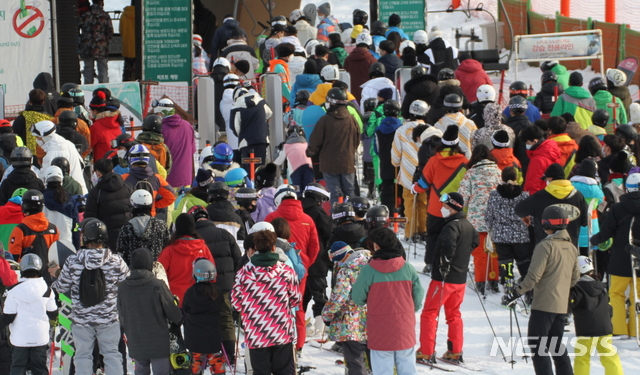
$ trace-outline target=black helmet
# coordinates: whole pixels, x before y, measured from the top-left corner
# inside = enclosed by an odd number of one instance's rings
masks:
[[[459,94],[453,93],[446,95],[443,102],[445,109],[449,112],[456,112],[460,110],[462,108],[463,102],[463,101]]]
[[[423,76],[428,74],[428,70],[424,66],[420,65],[417,65],[413,67],[410,72],[411,74],[411,79],[416,78],[420,76]]]
[[[527,99],[521,96],[517,95],[510,98],[509,103],[509,109],[517,113],[526,111],[528,107],[528,104]]]
[[[378,104],[377,98],[372,98],[367,98],[364,102],[363,108],[365,112],[370,112],[374,111]]]
[[[133,145],[137,144],[135,140],[130,134],[126,133],[121,133],[123,134],[118,135],[112,143],[112,148],[117,148],[121,146],[126,148],[128,151]]]
[[[396,117],[400,114],[401,108],[400,103],[395,100],[388,100],[384,102],[383,109],[384,116],[389,117]]]
[[[106,243],[108,236],[108,232],[106,224],[99,220],[93,220],[88,222],[82,226],[82,240],[85,245],[92,242],[101,243]]]
[[[350,197],[348,203],[352,203],[351,204],[356,214],[356,216],[360,217],[364,217],[369,209],[370,207],[370,203],[367,198],[363,197],[352,197],[351,199]]]
[[[64,175],[69,175],[70,173],[70,166],[69,162],[65,157],[59,156],[60,157],[55,157],[51,162],[52,167],[53,166],[58,166],[62,171]]]
[[[187,213],[193,216],[195,221],[197,221],[202,218],[208,219],[209,217],[208,211],[203,206],[199,205],[195,205],[190,208]]]
[[[566,229],[569,223],[569,219],[566,211],[559,206],[555,205],[546,207],[542,214],[541,223],[544,230],[559,230]]]
[[[296,92],[295,101],[294,105],[306,105],[309,100],[310,96],[310,92],[307,90],[299,90]]]
[[[543,84],[550,81],[554,81],[557,82],[557,74],[554,72],[550,70],[548,70],[544,72],[541,77],[541,83]]]
[[[514,81],[509,87],[510,96],[514,96],[519,95],[526,97],[529,95],[529,91],[527,86],[525,82],[521,81]]]
[[[155,114],[149,114],[143,121],[142,126],[142,130],[145,131],[152,131],[160,134],[162,131],[162,117],[159,116]]]
[[[318,183],[314,182],[308,184],[305,188],[303,192],[303,198],[312,198],[321,203],[330,200],[330,194],[325,187]]]
[[[331,105],[329,106],[346,105],[348,104],[348,97],[346,91],[336,87],[334,87],[329,90],[327,94],[326,101]]]
[[[637,132],[633,126],[628,124],[622,124],[617,127],[615,131],[615,135],[619,136],[625,139],[626,143],[630,145],[632,141],[636,141],[638,137],[638,133]]]
[[[15,168],[20,167],[30,167],[32,164],[32,158],[33,156],[29,148],[25,147],[17,147],[12,150],[10,156],[10,161],[11,165]]]
[[[604,80],[600,77],[594,77],[594,78],[590,80],[588,87],[589,87],[589,90],[592,95],[601,90],[607,90],[607,86]]]
[[[365,26],[368,21],[368,14],[364,11],[359,9],[355,9],[353,13],[353,25],[360,25]]]
[[[387,30],[387,26],[385,22],[384,21],[376,20],[378,21],[374,21],[371,25],[371,29],[370,34],[373,35],[378,35],[385,36]]]
[[[34,214],[42,212],[44,208],[44,198],[43,194],[39,191],[34,189],[30,189],[23,194],[22,199],[22,212],[30,214]]]
[[[540,64],[540,69],[544,72],[549,71],[559,63],[557,60],[552,60],[554,61],[545,61]]]
[[[608,121],[609,123],[610,116],[609,112],[605,109],[596,109],[593,113],[591,119],[593,124],[603,128],[607,125]]]
[[[376,206],[372,207],[367,211],[366,215],[366,219],[369,229],[372,229],[384,227],[389,227],[389,211],[387,207],[383,205],[379,205],[381,206]]]
[[[85,101],[84,92],[79,88],[72,88],[67,92],[63,92],[63,96],[72,98],[75,106],[82,105],[84,105]]]
[[[255,189],[247,187],[242,187],[244,188],[239,188],[236,192],[234,196],[236,201],[240,207],[247,208],[252,206],[253,201],[257,200],[258,195]]]
[[[341,203],[333,207],[332,212],[332,218],[335,224],[338,225],[348,221],[355,221],[355,212],[351,203]]]
[[[455,78],[455,74],[453,70],[449,68],[443,68],[438,72],[438,76],[437,77],[438,81],[441,81],[453,79]]]
[[[225,182],[221,181],[216,181],[210,185],[208,189],[208,195],[209,201],[226,200],[229,195],[229,186]]]
[[[70,110],[65,110],[59,114],[59,126],[62,127],[71,127],[75,129],[77,126],[77,120],[78,120],[77,116],[74,111]]]
[[[379,62],[375,62],[370,66],[369,71],[369,78],[380,77],[384,77],[386,72],[386,68],[385,68],[384,64],[383,64]]]
[[[72,89],[78,89],[78,84],[74,83],[66,83],[61,86],[61,93],[63,94],[67,93]]]

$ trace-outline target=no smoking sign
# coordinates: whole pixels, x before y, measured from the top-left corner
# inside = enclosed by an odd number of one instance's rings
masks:
[[[24,38],[33,38],[39,35],[44,28],[45,22],[45,18],[42,12],[37,8],[33,6],[26,6],[24,10],[18,9],[14,15],[12,23],[14,29],[18,35]]]

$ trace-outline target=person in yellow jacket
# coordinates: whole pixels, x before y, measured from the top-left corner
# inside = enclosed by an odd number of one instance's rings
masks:
[[[136,51],[135,44],[136,46],[135,33],[135,11],[134,0],[132,0],[130,6],[125,7],[119,21],[119,29],[122,39],[122,55],[124,59],[123,82],[136,80],[135,73]]]
[[[309,101],[316,105],[321,105],[326,102],[326,97],[329,90],[334,87],[333,83],[340,80],[340,74],[338,65],[328,65],[321,69],[320,73],[322,80],[326,83],[319,84],[314,92],[310,95]],[[347,92],[348,102],[354,101],[357,99],[349,92]]]

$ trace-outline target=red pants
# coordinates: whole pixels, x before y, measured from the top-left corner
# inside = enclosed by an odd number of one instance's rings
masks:
[[[475,282],[484,282],[490,280],[499,280],[499,268],[497,252],[487,253],[484,251],[485,247],[485,240],[487,236],[487,232],[479,232],[480,244],[473,250],[472,255],[474,258],[474,276]],[[487,280],[487,262],[490,256],[491,260],[489,266],[489,276]]]
[[[295,321],[297,333],[297,338],[296,349],[299,350],[304,346],[306,339],[306,311],[304,310],[303,297],[306,286],[307,276],[306,274],[305,277],[300,281],[299,286],[301,293],[300,303],[297,310],[295,314]]]
[[[444,307],[446,322],[448,326],[448,341],[452,344],[451,351],[454,353],[461,353],[463,344],[463,322],[461,316],[460,307],[464,298],[465,288],[465,284],[458,284],[444,283],[444,295],[441,289],[442,285],[442,281],[431,281],[427,293],[421,316],[420,339],[420,351],[426,355],[432,355],[435,351],[435,344],[437,325],[436,320],[440,314],[441,300]]]

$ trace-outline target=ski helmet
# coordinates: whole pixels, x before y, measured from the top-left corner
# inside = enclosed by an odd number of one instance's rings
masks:
[[[212,262],[207,259],[203,258],[197,258],[193,263],[193,272],[192,272],[194,280],[199,283],[202,282],[215,282],[217,277],[217,273],[216,266]]]
[[[274,17],[271,22],[271,26],[279,25],[286,26],[286,21],[287,21],[286,17],[282,15],[277,15],[279,16]]]
[[[386,70],[385,65],[379,62],[375,62],[370,66],[369,71],[369,79],[373,78],[384,77],[385,75]]]
[[[424,45],[428,44],[428,33],[424,30],[418,30],[414,32],[413,36],[413,40],[415,44],[424,44]]]
[[[566,229],[569,223],[569,219],[567,214],[565,210],[559,206],[555,205],[552,205],[545,208],[542,214],[541,223],[544,230],[559,230]]]
[[[349,202],[338,204],[332,208],[332,218],[335,224],[339,225],[345,222],[351,221],[355,221],[355,212],[353,206]]]
[[[627,76],[622,70],[618,69],[613,69],[611,68],[606,70],[606,78],[613,83],[613,85],[618,87],[620,86],[624,86],[627,80]]]
[[[69,90],[69,92],[65,95],[64,93],[63,96],[67,96],[73,99],[75,107],[79,105],[84,106],[85,100],[84,93],[81,89],[77,88],[74,88]]]
[[[226,75],[225,75],[222,82],[223,82],[223,86],[226,88],[230,88],[238,86],[240,83],[239,77],[235,74],[228,74]]]
[[[323,80],[327,82],[332,81],[339,80],[339,69],[338,65],[334,65],[330,64],[323,67],[320,74]]]
[[[446,95],[443,102],[445,109],[448,112],[455,112],[459,111],[462,107],[463,103],[462,99],[459,95],[455,93],[451,93],[451,94]]]
[[[305,46],[304,47],[307,53],[307,56],[314,56],[315,54],[315,50],[316,46],[321,45],[321,44],[318,40],[314,39],[309,39],[305,44]]]
[[[455,78],[455,74],[453,70],[449,68],[442,68],[438,73],[437,79],[440,81],[450,80]]]
[[[229,60],[223,57],[218,57],[215,61],[214,60],[213,67],[218,66],[223,66],[229,69],[231,69],[231,64]]]
[[[204,218],[205,219],[209,219],[209,215],[208,212],[205,207],[204,207],[200,205],[195,205],[190,208],[187,213],[193,216],[194,220],[197,221],[200,219]]]
[[[627,192],[635,192],[640,190],[640,173],[632,173],[627,176],[627,178],[625,181],[625,185]]]
[[[50,182],[58,182],[62,183],[63,179],[64,179],[64,175],[62,171],[58,166],[51,165],[44,170],[45,182],[49,183]]]
[[[235,168],[228,171],[225,175],[224,179],[226,184],[230,187],[237,187],[242,186],[246,184],[248,179],[248,174],[246,170],[242,168]]]
[[[371,97],[373,98],[368,98],[364,101],[364,105],[363,105],[365,113],[366,112],[372,112],[377,107],[378,103],[377,98]]]
[[[303,193],[303,198],[311,198],[315,200],[320,203],[330,200],[330,194],[325,187],[318,183],[312,182],[307,185]]]
[[[10,157],[10,161],[11,165],[15,168],[24,167],[30,167],[32,164],[32,160],[33,156],[29,148],[25,147],[15,147],[11,152]]]
[[[626,143],[629,145],[638,139],[638,134],[636,130],[632,125],[626,124],[620,124],[616,129],[614,134],[621,137],[625,139]]]
[[[241,97],[249,93],[250,92],[246,87],[242,86],[238,86],[234,88],[233,93],[233,98],[234,102],[236,101]]]
[[[111,146],[114,150],[115,149],[119,147],[123,147],[127,150],[128,150],[133,146],[136,144],[134,137],[127,133],[123,133],[119,135],[111,142]]]
[[[519,96],[514,96],[510,98],[509,103],[509,109],[517,113],[526,111],[528,107],[528,104],[527,99],[523,97],[518,95]]]
[[[371,206],[369,201],[367,198],[363,197],[357,197],[359,196],[355,197],[349,198],[348,203],[350,203],[352,206],[356,214],[356,216],[360,217],[364,217]]]
[[[418,77],[423,76],[428,74],[428,70],[424,66],[420,65],[417,65],[413,67],[410,72],[411,76],[411,79],[417,78]]]
[[[65,157],[59,156],[60,157],[56,157],[51,161],[51,165],[58,166],[62,171],[64,175],[69,175],[70,171],[70,166],[69,162]]]
[[[59,121],[59,126],[62,127],[72,127],[74,130],[77,126],[78,120],[77,116],[74,111],[70,110],[65,110],[60,113],[58,117]]]
[[[405,40],[401,42],[399,47],[398,49],[400,53],[400,55],[403,55],[404,53],[404,49],[407,48],[412,48],[415,52],[416,47],[415,43],[410,40]]]
[[[261,221],[254,224],[249,230],[249,234],[255,233],[261,231],[267,230],[275,233],[275,229],[271,223],[265,221]]]
[[[368,21],[368,16],[367,12],[364,11],[359,9],[355,9],[353,13],[353,25],[360,25],[365,26]]]
[[[388,100],[384,102],[383,109],[384,116],[389,117],[396,117],[400,114],[401,108],[400,103],[395,100]]]
[[[557,60],[552,60],[554,61],[545,61],[540,64],[540,68],[543,72],[551,70],[554,67],[559,63]]]
[[[326,103],[331,107],[342,105],[348,105],[348,97],[346,92],[340,88],[334,87],[328,91],[326,99]]]
[[[43,137],[48,136],[55,132],[56,128],[55,124],[51,121],[47,120],[43,121],[41,121],[37,123],[33,126],[31,130],[32,134],[38,137]]]
[[[134,144],[129,150],[128,160],[130,165],[139,164],[145,165],[145,166],[149,164],[150,157],[150,153],[148,149],[144,145],[140,144]]]
[[[588,86],[589,90],[592,95],[601,90],[606,91],[607,87],[605,81],[600,77],[594,77],[589,81],[589,85]]]
[[[78,88],[78,84],[74,83],[66,83],[61,86],[61,94],[63,94],[63,95],[67,93],[72,89],[76,89]]]
[[[371,25],[371,35],[376,35],[385,36],[387,30],[387,26],[385,22],[380,20],[376,20],[378,21],[374,21]]]
[[[527,86],[525,82],[521,81],[514,81],[509,87],[510,96],[514,96],[519,95],[526,97],[529,95],[529,91]]]
[[[586,256],[579,256],[578,259],[578,265],[580,272],[580,274],[587,274],[593,271],[594,269],[592,262],[593,263],[592,259]]]
[[[89,221],[84,225],[82,227],[82,240],[85,245],[92,242],[102,243],[106,243],[108,237],[108,233],[107,226],[101,221],[96,219]]]
[[[145,131],[151,131],[160,134],[162,133],[162,117],[159,116],[154,114],[149,114],[151,115],[146,116],[142,124],[142,130]]]
[[[33,253],[28,253],[23,255],[20,261],[20,269],[21,273],[29,270],[33,270],[40,271],[42,268],[43,264],[42,260],[37,254]]]
[[[549,71],[545,71],[541,76],[541,84],[552,81],[557,82],[557,74],[554,72],[550,70]]]
[[[373,41],[371,35],[367,33],[363,32],[362,31],[355,39],[356,46],[357,46],[361,44],[365,44],[370,47],[373,43]]]
[[[213,146],[213,153],[214,161],[218,163],[222,163],[229,164],[232,162],[234,153],[232,148],[228,144],[223,142]]]
[[[283,184],[278,187],[274,195],[274,203],[276,207],[279,207],[282,202],[282,200],[287,199],[297,199],[297,195],[293,186],[287,184]]]
[[[428,112],[430,108],[426,102],[421,100],[414,100],[411,104],[409,108],[409,113],[419,118],[424,118]]]
[[[208,192],[208,198],[209,202],[222,200],[226,200],[229,195],[229,186],[224,182],[220,181],[216,181],[209,185]]]
[[[23,213],[34,214],[42,212],[44,208],[44,198],[43,194],[39,191],[34,189],[30,189],[23,194],[22,199],[22,209]]]
[[[306,105],[309,101],[310,96],[310,92],[308,90],[302,89],[303,90],[299,90],[296,92],[295,101],[294,105]]]
[[[165,117],[175,114],[174,102],[171,100],[167,98],[162,98],[162,99],[155,101],[152,104],[154,114],[155,113],[159,113],[161,114]]]
[[[149,207],[153,205],[153,198],[150,192],[146,190],[142,189],[138,189],[131,194],[130,201],[131,205],[135,208],[143,206],[147,206]]]
[[[381,206],[376,206],[372,207],[367,211],[366,215],[366,219],[369,229],[372,229],[384,227],[389,227],[389,211],[387,207],[383,205],[379,205]]]
[[[302,19],[305,17],[303,11],[300,9],[295,9],[290,13],[289,20],[292,24],[294,24],[301,19]]]
[[[476,95],[478,102],[482,103],[487,102],[495,102],[496,93],[495,89],[492,85],[486,84],[482,84],[484,85],[479,86],[476,92]]]
[[[240,207],[247,209],[253,206],[255,201],[259,197],[255,189],[247,187],[243,187],[238,189],[234,195],[236,201]]]
[[[591,119],[593,124],[604,128],[609,121],[610,117],[610,116],[609,112],[605,109],[596,109],[593,113]]]

